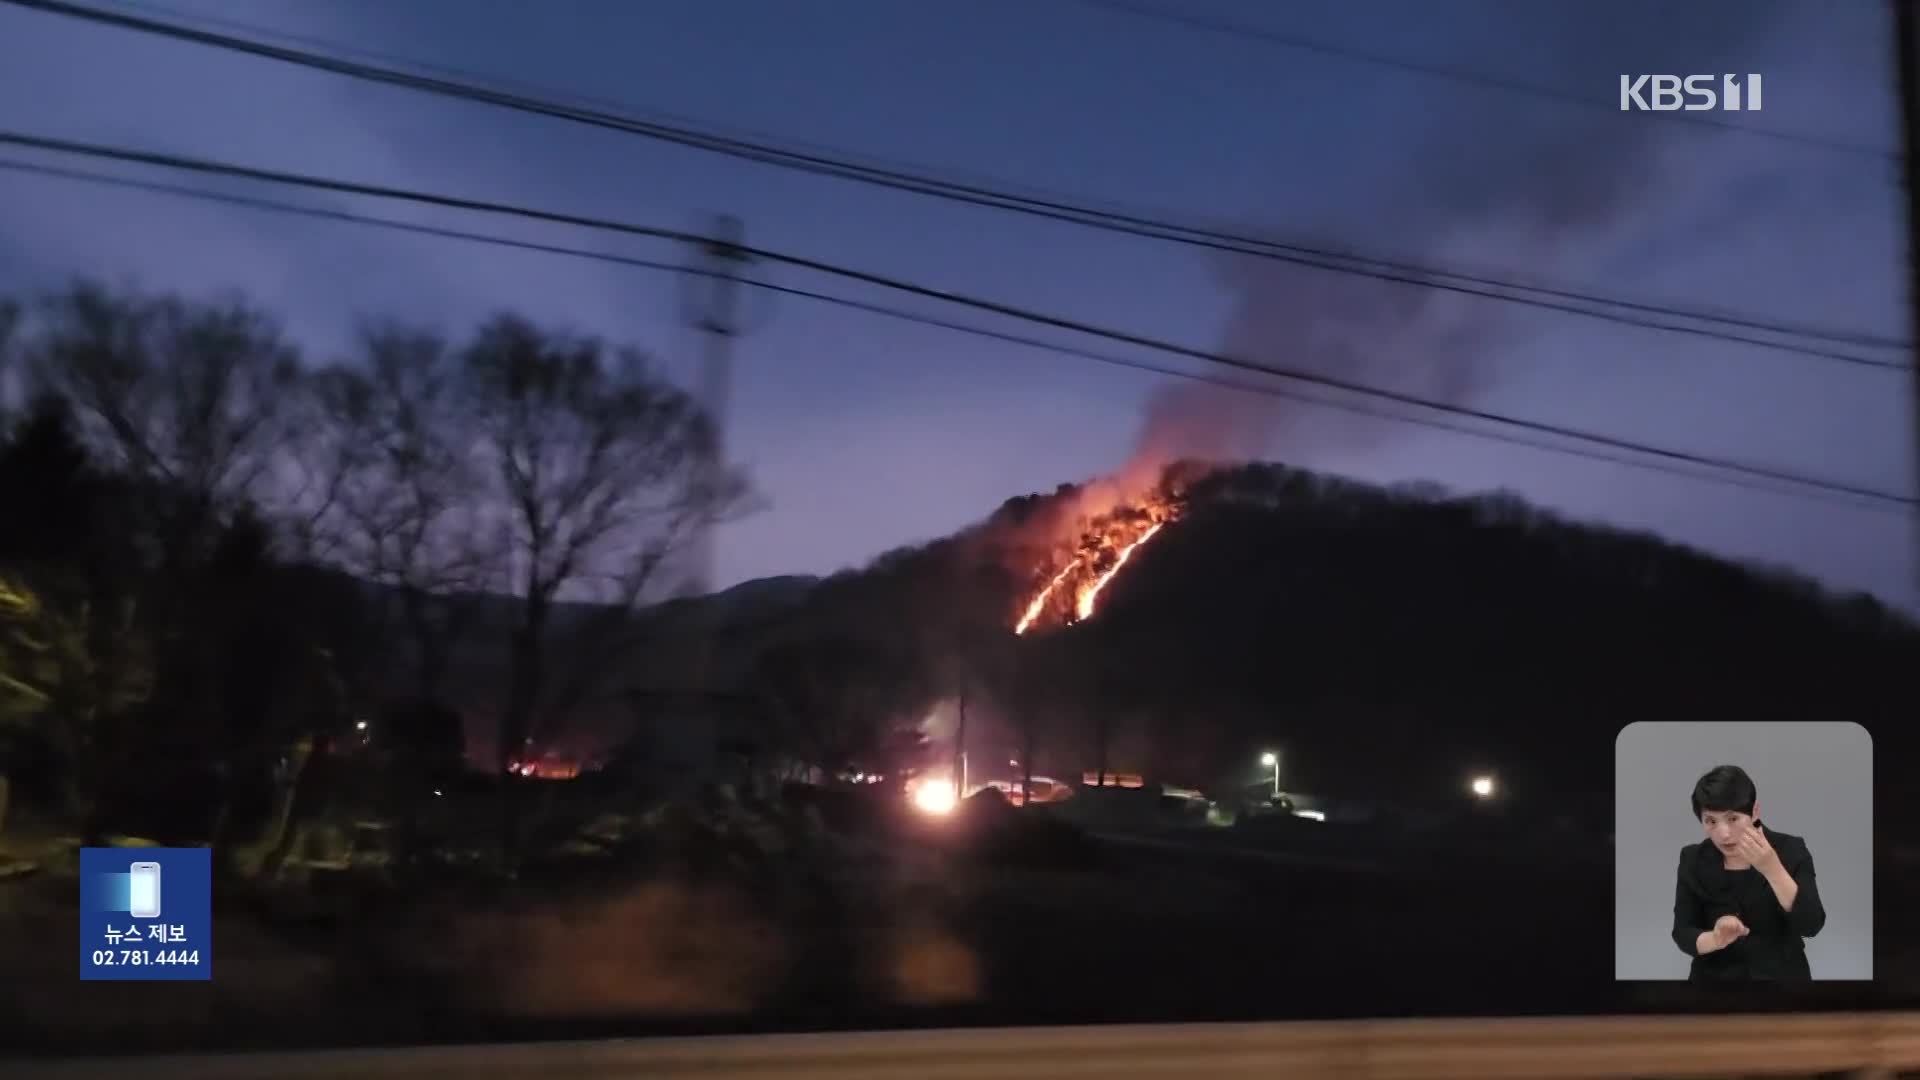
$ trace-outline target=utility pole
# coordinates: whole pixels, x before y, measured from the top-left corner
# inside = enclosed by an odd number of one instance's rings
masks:
[[[703,497],[710,500],[725,490],[728,447],[727,431],[734,341],[743,331],[740,312],[741,274],[750,258],[743,249],[744,229],[739,217],[720,215],[714,220],[711,237],[701,245],[694,263],[683,278],[685,314],[690,325],[702,335],[701,368],[696,381],[698,400],[712,427],[713,443],[701,482]],[[694,626],[694,641],[685,676],[697,714],[710,726],[717,753],[729,713],[713,684],[714,653],[722,626]],[[690,546],[689,580],[696,595],[705,595],[715,587],[715,522],[710,515],[702,520]],[[704,515],[712,510],[711,502],[699,509]],[[757,786],[759,777],[751,776],[749,781]]]
[[[740,218],[722,214],[715,219],[712,235],[701,248],[698,261],[687,276],[689,321],[703,336],[702,365],[698,381],[698,399],[712,426],[714,439],[708,484],[711,490],[719,490],[727,465],[727,429],[732,377],[733,344],[743,331],[739,308],[741,273],[750,259],[743,249],[744,228]],[[713,589],[715,572],[715,528],[711,522],[703,523],[693,542],[691,576],[699,593]]]
[[[1910,379],[1913,398],[1914,484],[1920,494],[1920,159],[1915,158],[1920,152],[1920,35],[1920,18],[1916,14],[1916,0],[1892,0],[1902,139],[1901,154],[1904,184],[1907,198],[1906,231],[1908,240],[1909,290],[1909,331],[1916,343],[1910,359]],[[1920,520],[1914,524],[1916,555],[1916,588],[1920,590]]]
[[[953,771],[956,788],[956,800],[964,800],[967,794],[966,759],[965,743],[967,714],[967,684],[963,682],[958,696],[957,707],[958,712],[955,738]]]

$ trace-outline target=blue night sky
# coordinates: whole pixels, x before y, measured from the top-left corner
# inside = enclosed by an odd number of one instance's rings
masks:
[[[457,68],[554,96],[600,99],[704,127],[1028,191],[1478,272],[1904,337],[1900,190],[1895,162],[1438,79],[1068,1],[454,2],[170,0],[121,8],[301,36],[311,45]],[[1913,489],[1908,376],[1334,275],[889,192],[8,8],[0,9],[0,127],[687,228],[720,211],[744,218],[749,242],[1155,336],[1490,409],[1893,491]],[[1105,473],[1133,454],[1163,377],[780,297],[738,352],[731,443],[770,503],[721,537],[721,579],[832,571],[973,522],[1007,497]],[[206,297],[236,289],[275,312],[316,359],[347,349],[357,319],[391,314],[462,333],[497,308],[649,349],[684,380],[696,349],[670,276],[0,172],[0,290],[37,291],[83,273]],[[1886,8],[1879,3],[1138,2],[1557,90],[1613,106],[1619,72],[1763,72],[1766,111],[1732,121],[1888,149],[1897,145]],[[1766,493],[1225,392],[1177,395],[1164,438],[1174,450],[1259,456],[1384,482],[1427,478],[1462,491],[1507,487],[1568,515],[1642,529],[1915,607],[1914,524],[1902,514]],[[299,192],[270,197],[677,261],[673,246]],[[765,278],[1069,342],[1071,337],[777,267]]]

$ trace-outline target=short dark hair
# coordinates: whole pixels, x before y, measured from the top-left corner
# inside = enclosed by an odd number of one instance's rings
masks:
[[[1690,800],[1696,821],[1708,810],[1731,811],[1751,815],[1757,800],[1757,789],[1745,770],[1733,765],[1721,765],[1710,770],[1698,779]]]

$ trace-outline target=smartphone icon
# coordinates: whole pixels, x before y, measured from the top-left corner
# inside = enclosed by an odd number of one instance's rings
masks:
[[[130,914],[138,918],[157,918],[160,914],[160,887],[161,865],[156,862],[133,862],[130,868]]]

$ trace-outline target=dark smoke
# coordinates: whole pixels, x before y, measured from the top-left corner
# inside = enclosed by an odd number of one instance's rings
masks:
[[[1551,265],[1602,240],[1629,217],[1658,183],[1668,140],[1735,138],[1649,114],[1611,112],[1357,66],[1360,78],[1393,80],[1376,113],[1357,112],[1353,120],[1404,142],[1372,183],[1352,185],[1362,208],[1304,238],[1298,230],[1267,235],[1330,249],[1359,249],[1407,263],[1451,266],[1497,278],[1596,285],[1601,292],[1627,292],[1587,274],[1557,274]],[[1485,358],[1499,346],[1520,341],[1537,322],[1515,305],[1225,253],[1216,264],[1218,279],[1236,300],[1220,348],[1229,355],[1455,404],[1469,404],[1497,378]],[[1412,59],[1547,84],[1613,104],[1621,72],[1744,71],[1737,60],[1757,38],[1778,29],[1781,8],[1757,3],[1512,4],[1451,8],[1480,40],[1450,53],[1443,45],[1402,45]],[[1163,386],[1147,404],[1135,456],[1122,475],[1146,478],[1171,459],[1230,461],[1368,448],[1406,428],[1311,405],[1191,381]],[[1340,391],[1234,372],[1235,381],[1260,381],[1321,398],[1357,400]],[[1371,402],[1368,407],[1403,413],[1401,406]]]

